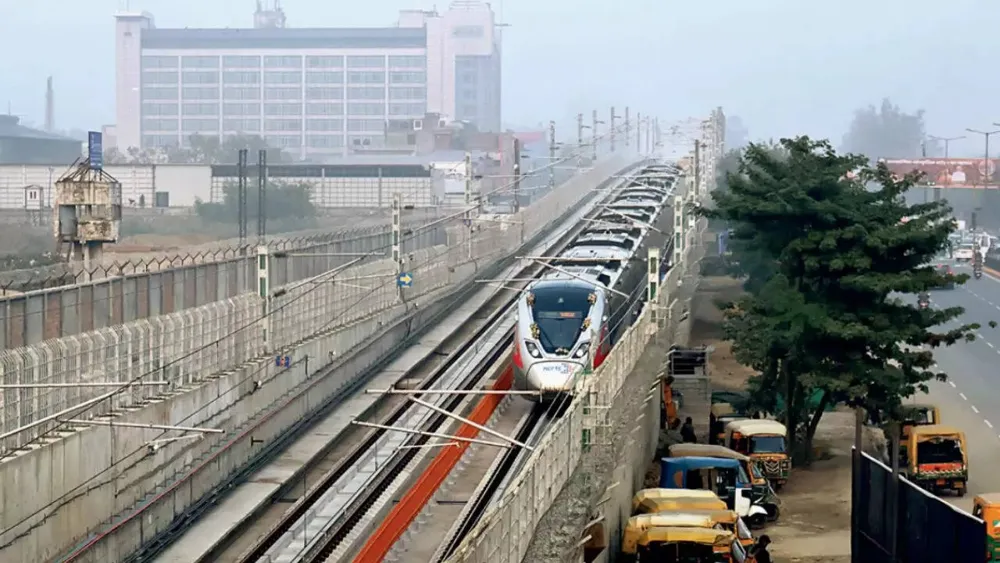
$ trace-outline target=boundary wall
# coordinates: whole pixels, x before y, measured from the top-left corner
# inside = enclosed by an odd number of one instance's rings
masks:
[[[271,319],[276,339],[292,360],[290,367],[276,367],[273,354],[260,354],[256,326],[217,338],[234,319],[199,319],[190,311],[170,316],[172,322],[191,317],[170,348],[150,345],[150,327],[129,351],[120,341],[103,355],[130,367],[133,350],[161,366],[148,378],[170,378],[170,385],[152,397],[135,396],[134,388],[86,414],[67,413],[66,418],[88,418],[102,413],[107,426],[66,425],[54,432],[31,431],[38,438],[28,446],[20,435],[6,438],[22,445],[0,463],[0,490],[13,491],[0,500],[0,560],[42,561],[51,559],[74,542],[100,542],[76,561],[118,561],[171,528],[194,502],[224,486],[228,477],[266,453],[268,445],[361,383],[365,370],[390,357],[403,342],[448,307],[448,303],[473,286],[473,277],[493,275],[520,245],[521,229],[500,225],[476,229],[472,260],[468,260],[468,241],[456,234],[452,244],[414,251],[415,282],[400,299],[395,286],[395,265],[386,259],[344,270],[329,284],[299,284],[272,305],[290,304]],[[533,237],[616,175],[642,162],[617,156],[586,174],[574,178],[519,214],[526,236]],[[197,440],[177,440],[154,448],[149,445],[171,433],[150,429],[114,427],[114,423],[160,424],[222,428],[224,434],[208,434]],[[370,292],[392,267],[388,292],[378,289],[370,300],[387,304],[377,313],[357,312],[343,291]],[[207,307],[235,309],[262,305],[254,295]],[[350,315],[353,321],[333,331],[322,327],[335,314]],[[317,287],[307,300],[288,304],[311,287]],[[117,376],[126,381],[128,371],[118,370]],[[215,345],[185,357],[209,343]]]
[[[246,256],[239,255],[248,248],[224,251],[222,259],[196,264],[196,255],[175,259],[163,270],[160,259],[132,267],[133,272],[94,281],[27,292],[19,295],[0,297],[0,350],[35,344],[51,339],[78,334],[200,306],[256,290],[256,250],[250,247]],[[277,240],[268,244],[273,250],[290,250],[318,255],[313,257],[272,258],[270,287],[274,287],[314,276],[349,262],[351,258],[329,254],[365,253],[391,246],[391,226],[384,225],[318,236],[314,238]],[[446,243],[444,225],[419,231],[403,249],[408,252]]]
[[[657,445],[659,418],[658,373],[648,373],[649,390],[627,436],[615,436],[609,431],[613,425],[610,409],[651,338],[658,332],[666,330],[673,334],[679,322],[678,307],[685,292],[694,293],[688,288],[678,288],[678,281],[688,282],[698,274],[697,260],[705,254],[700,241],[707,223],[704,219],[698,221],[684,242],[680,260],[675,260],[652,307],[647,304],[639,318],[628,330],[602,365],[593,375],[580,381],[575,392],[576,398],[565,413],[552,427],[536,448],[520,473],[501,498],[481,520],[448,561],[452,562],[515,563],[522,561],[527,553],[537,526],[579,464],[594,449],[608,446],[612,440],[626,440],[620,459],[624,461],[614,472],[615,481],[605,497],[597,501],[604,516],[603,527],[615,535],[630,511],[631,496],[637,487],[641,487],[647,463],[651,459]],[[560,560],[582,561],[583,543],[579,543],[577,553],[562,554]],[[581,499],[589,504],[593,499]]]

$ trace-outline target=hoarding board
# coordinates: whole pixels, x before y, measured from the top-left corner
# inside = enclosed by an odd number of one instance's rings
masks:
[[[939,158],[923,158],[921,159],[886,159],[882,160],[894,174],[900,177],[914,170],[923,172],[924,176],[920,183],[924,185],[946,188],[993,188],[1000,187],[1000,177],[996,174],[1000,166],[1000,159],[991,159],[987,162],[983,159]]]

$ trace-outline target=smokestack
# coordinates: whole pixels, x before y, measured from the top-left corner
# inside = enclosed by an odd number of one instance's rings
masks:
[[[53,80],[50,75],[47,79],[47,84],[45,102],[46,103],[45,110],[45,131],[51,133],[54,131],[55,124],[54,123],[54,103]]]

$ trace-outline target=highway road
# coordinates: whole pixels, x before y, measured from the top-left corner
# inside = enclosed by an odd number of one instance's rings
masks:
[[[964,285],[952,290],[939,290],[932,293],[932,304],[939,307],[962,306],[966,311],[959,321],[982,324],[975,341],[958,343],[952,346],[935,350],[935,359],[941,371],[948,374],[948,382],[931,382],[930,397],[916,397],[913,402],[930,402],[939,406],[943,423],[965,431],[968,442],[970,472],[969,493],[964,499],[944,494],[949,502],[966,510],[971,510],[973,496],[985,492],[1000,492],[1000,394],[1000,326],[991,329],[987,323],[994,321],[1000,322],[1000,277],[985,275],[979,280],[971,279]],[[956,271],[964,273],[963,267],[956,267]]]

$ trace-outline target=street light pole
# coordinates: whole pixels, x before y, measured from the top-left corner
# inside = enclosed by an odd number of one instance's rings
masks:
[[[556,149],[557,145],[556,140],[556,128],[554,120],[549,120],[549,137],[550,141],[549,146],[549,188],[552,189],[555,187],[555,169],[554,165],[556,157]]]
[[[615,113],[615,107],[611,105],[610,112],[610,120],[609,133],[610,151],[613,152],[615,151],[615,123],[617,117]]]
[[[988,189],[992,175],[990,166],[989,147],[989,140],[991,136],[1000,133],[1000,130],[986,131],[980,131],[968,128],[967,131],[983,135],[984,137],[984,151],[983,174],[983,194],[980,194],[980,202],[983,201],[986,189]],[[981,205],[977,205],[975,209],[977,212],[981,207]],[[973,223],[975,218],[975,214],[973,214]],[[993,125],[998,126],[995,122]]]
[[[965,139],[965,136],[943,137],[931,135],[928,138],[944,143],[944,157],[947,162],[949,156],[950,141]],[[938,202],[941,198],[941,187],[936,185],[936,180],[935,182],[935,186],[933,190],[933,200]],[[950,175],[946,175],[946,185],[950,184]]]

